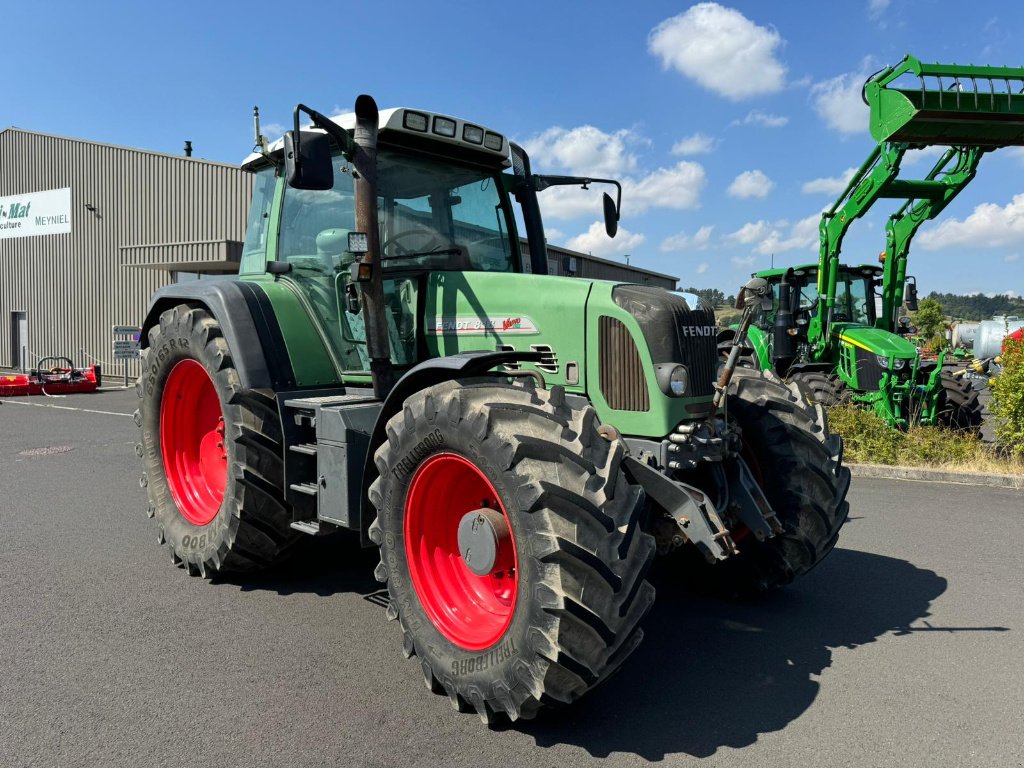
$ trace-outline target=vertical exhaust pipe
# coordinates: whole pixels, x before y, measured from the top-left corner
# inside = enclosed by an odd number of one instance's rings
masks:
[[[379,116],[377,105],[370,95],[360,95],[355,102],[356,119],[353,136],[355,147],[353,162],[358,173],[354,181],[355,203],[355,223],[357,231],[366,233],[368,249],[360,261],[370,269],[370,281],[363,282],[362,301],[368,353],[375,397],[384,399],[394,386],[394,372],[390,359],[390,349],[383,289],[377,204],[377,172],[376,163]]]

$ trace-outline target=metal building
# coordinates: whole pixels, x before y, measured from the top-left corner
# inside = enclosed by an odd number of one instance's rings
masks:
[[[173,280],[175,271],[201,273],[237,271],[253,177],[235,166],[9,128],[0,132],[0,367],[31,367],[38,358],[60,355],[71,358],[76,365],[112,361],[112,325],[138,325],[153,291]],[[106,375],[122,375],[125,371],[120,361],[115,367],[103,366]],[[127,371],[136,376],[134,361]]]
[[[616,281],[650,285],[672,290],[676,289],[679,278],[634,266],[627,263],[620,263],[548,244],[547,246],[549,274],[579,277],[588,279]]]

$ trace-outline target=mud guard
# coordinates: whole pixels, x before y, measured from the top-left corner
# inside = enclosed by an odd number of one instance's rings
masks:
[[[197,281],[166,286],[155,293],[151,300],[142,328],[140,343],[143,348],[148,348],[148,330],[158,323],[162,312],[179,304],[186,303],[203,305],[220,324],[244,389],[272,389],[277,391],[295,388],[295,377],[280,327],[266,294],[254,283],[236,280],[220,281]]]

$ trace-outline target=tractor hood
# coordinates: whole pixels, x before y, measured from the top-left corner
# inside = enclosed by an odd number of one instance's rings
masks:
[[[862,325],[845,323],[834,323],[832,327],[832,336],[839,341],[845,342],[865,351],[878,355],[894,358],[914,359],[917,354],[917,348],[910,342],[902,337],[887,331]]]

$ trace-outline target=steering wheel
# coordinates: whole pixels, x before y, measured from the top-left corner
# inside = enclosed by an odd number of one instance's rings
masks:
[[[41,381],[56,381],[72,373],[74,368],[73,361],[68,358],[59,356],[51,356],[39,360],[37,367],[37,375]]]
[[[844,312],[838,312],[833,314],[833,320],[839,322],[849,322],[849,317]]]
[[[394,258],[412,254],[422,254],[450,246],[450,243],[432,228],[425,225],[417,224],[411,228],[390,237],[382,245],[382,255],[387,258]]]

